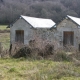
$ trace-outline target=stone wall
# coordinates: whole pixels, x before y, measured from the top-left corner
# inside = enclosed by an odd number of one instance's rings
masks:
[[[78,49],[80,42],[80,34],[79,36],[80,32],[80,28],[78,28],[78,25],[69,19],[64,19],[62,22],[57,25],[57,34],[58,32],[57,38],[61,46],[63,46],[63,32],[66,31],[73,31],[74,33],[74,45],[72,46],[74,46]]]

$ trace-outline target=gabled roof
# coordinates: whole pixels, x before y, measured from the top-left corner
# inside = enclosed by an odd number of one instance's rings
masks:
[[[21,15],[21,19],[22,18],[35,28],[49,28],[53,27],[56,23],[54,22],[50,19],[46,19],[40,18],[30,17]]]
[[[80,25],[80,18],[75,17],[67,15],[67,17],[77,24]]]

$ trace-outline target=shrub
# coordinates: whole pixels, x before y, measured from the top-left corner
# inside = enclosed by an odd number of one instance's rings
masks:
[[[19,43],[15,45],[16,44],[13,45],[12,50],[12,57],[17,58],[21,57],[25,57],[28,58],[29,57],[33,59],[48,59],[56,61],[72,61],[73,58],[80,60],[80,55],[78,51],[72,46],[68,46],[68,45],[63,48],[60,48],[56,50],[54,49],[54,45],[48,42],[48,44],[46,41],[46,44],[41,44],[37,42],[37,43],[34,41],[36,40],[28,42],[31,44],[27,45],[19,44]],[[40,45],[37,45],[38,44]]]
[[[48,55],[52,55],[54,50],[54,45],[48,44],[47,44],[44,49],[45,51],[45,55],[47,56]]]
[[[63,48],[64,51],[67,52],[76,52],[77,51],[76,47],[75,47],[71,45],[65,45]]]
[[[56,52],[54,53],[54,57],[53,57],[55,61],[71,61],[73,59],[67,54],[66,53],[66,52],[61,50],[61,51]]]
[[[8,49],[6,50],[2,50],[1,55],[0,53],[1,58],[9,58],[10,57],[9,54],[9,50]]]
[[[75,60],[80,60],[80,52],[76,51],[77,52],[74,52],[68,56],[72,56],[70,57],[77,59]]]
[[[78,67],[79,65],[80,67],[80,61],[75,58],[73,58],[73,64]]]
[[[23,45],[18,43],[18,44],[14,44],[12,45],[11,56],[15,58],[19,58],[19,57],[30,57],[35,59],[39,59],[40,58],[41,59],[41,57],[44,57],[44,58],[49,55],[53,53],[54,47],[53,45],[47,44],[46,45],[45,44],[43,48],[40,48],[35,46],[33,46],[32,42],[30,45]],[[39,56],[39,57],[38,56]],[[37,58],[38,57],[38,58]]]
[[[14,58],[25,57],[29,56],[30,52],[31,54],[31,49],[28,47],[23,47],[19,49],[18,49],[14,55],[13,56]]]
[[[48,56],[53,54],[54,48],[54,46],[50,44],[47,44],[43,47],[45,48],[39,49],[39,54],[38,52],[39,56],[45,57],[44,58],[48,57]]]

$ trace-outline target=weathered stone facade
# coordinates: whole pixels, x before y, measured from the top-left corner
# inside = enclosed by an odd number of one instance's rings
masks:
[[[10,40],[11,44],[13,44],[17,41],[15,40],[16,36],[16,30],[23,30],[24,32],[24,44],[29,44],[29,41],[34,40],[38,41],[39,40],[48,42],[53,43],[55,44],[55,48],[59,47],[58,46],[56,40],[57,40],[56,37],[56,29],[51,28],[53,29],[43,28],[34,28],[24,20],[23,19],[19,19],[13,24],[14,25],[10,27]]]
[[[78,25],[71,20],[67,18],[65,18],[62,22],[57,25],[57,31],[58,35],[56,36],[60,44],[60,46],[63,46],[64,44],[64,32],[73,32],[73,41],[72,39],[73,43],[73,46],[77,48],[78,49],[79,48],[80,40],[80,28],[77,27],[80,25]]]
[[[80,26],[71,20],[72,19],[66,18],[57,25],[56,24],[56,28],[49,29],[47,28],[34,28],[27,22],[21,18],[17,20],[10,28],[10,38],[11,44],[15,43],[16,41],[15,40],[16,34],[16,30],[23,30],[24,32],[24,36],[23,34],[24,38],[23,36],[24,40],[24,44],[29,44],[29,41],[33,40],[37,40],[48,41],[52,43],[53,44],[54,44],[55,49],[60,48],[58,47],[63,47],[65,42],[67,44],[72,44],[74,46],[78,49],[80,48],[80,28],[77,26]]]

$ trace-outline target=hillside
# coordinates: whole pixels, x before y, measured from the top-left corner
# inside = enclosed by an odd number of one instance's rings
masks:
[[[79,7],[80,3],[80,0],[0,0],[0,24],[8,24],[12,22],[22,14],[23,15],[31,16],[36,17],[49,18],[53,19],[57,24],[62,19],[68,14],[69,15],[80,17],[80,11]]]

